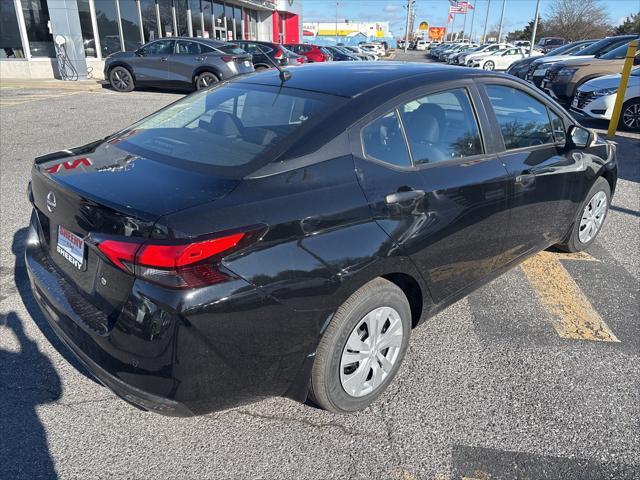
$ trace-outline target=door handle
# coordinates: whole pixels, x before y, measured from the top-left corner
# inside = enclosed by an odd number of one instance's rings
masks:
[[[412,200],[416,200],[424,197],[425,193],[423,190],[410,190],[406,191],[400,191],[388,194],[385,197],[385,204],[392,204],[399,203]]]
[[[161,57],[160,59],[162,62],[166,62],[167,61],[167,57]]]
[[[205,58],[203,57],[196,57],[195,60],[201,62],[205,60]]]
[[[534,174],[522,174],[515,177],[515,183],[518,185],[524,186],[528,186],[532,185],[535,181],[535,177],[536,178]]]

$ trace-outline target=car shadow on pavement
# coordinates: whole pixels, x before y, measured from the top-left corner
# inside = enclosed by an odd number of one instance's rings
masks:
[[[49,342],[58,352],[64,359],[83,375],[95,382],[98,383],[90,373],[75,357],[62,342],[53,331],[35,299],[32,292],[26,268],[24,254],[24,246],[28,232],[28,228],[22,228],[14,234],[12,246],[12,251],[15,257],[14,277],[16,288],[27,311],[31,318]]]
[[[18,343],[18,351],[0,349],[0,390],[1,394],[0,409],[0,477],[8,479],[56,479],[57,475],[48,448],[46,432],[38,417],[36,406],[54,402],[61,397],[62,389],[60,379],[50,359],[41,353],[36,343],[27,337],[24,331],[23,322],[14,311],[0,317],[0,335],[4,336],[12,331]]]

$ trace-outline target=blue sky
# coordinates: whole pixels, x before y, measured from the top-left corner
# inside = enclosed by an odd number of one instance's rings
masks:
[[[345,18],[354,21],[391,21],[391,31],[397,37],[402,35],[404,31],[405,11],[406,0],[338,0],[338,17],[340,22]],[[506,32],[521,28],[534,17],[536,0],[506,0],[505,25]],[[425,20],[432,26],[445,26],[449,0],[416,0],[416,24]],[[303,0],[303,21],[325,21],[334,22],[336,17],[336,0]],[[608,10],[612,23],[617,24],[621,23],[622,19],[631,13],[637,13],[640,9],[640,0],[600,0],[601,4]],[[476,5],[475,29],[483,29],[488,0],[471,0],[472,4]],[[491,6],[488,23],[490,27],[498,23],[501,14],[502,0],[491,0]],[[541,0],[541,13],[543,17],[547,7],[555,0]],[[462,28],[463,16],[458,14],[456,22],[456,30]],[[467,29],[469,29],[471,18],[471,12],[468,17]]]

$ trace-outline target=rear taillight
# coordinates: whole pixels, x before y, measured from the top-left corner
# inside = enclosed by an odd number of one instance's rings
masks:
[[[274,59],[278,60],[282,60],[284,57],[284,53],[282,49],[278,48],[275,53],[274,55]]]
[[[297,57],[296,60],[297,63],[300,64],[306,63],[305,62],[305,61],[304,57]]]
[[[166,243],[152,240],[147,242],[123,241],[110,239],[98,240],[97,249],[117,267],[140,278],[174,288],[195,288],[222,282],[230,279],[229,275],[220,269],[220,262],[223,257],[259,238],[262,229],[252,229],[246,232],[238,232],[190,243]]]
[[[235,57],[231,56],[228,56],[226,55],[221,57],[223,61],[227,63],[235,60]]]

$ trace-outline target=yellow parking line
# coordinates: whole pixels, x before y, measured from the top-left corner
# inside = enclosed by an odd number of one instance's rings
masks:
[[[527,278],[537,292],[542,303],[553,318],[553,325],[559,336],[563,338],[612,342],[620,342],[593,307],[578,285],[560,262],[560,258],[578,260],[597,261],[587,254],[577,255],[556,254],[544,251],[523,262],[522,268]]]

